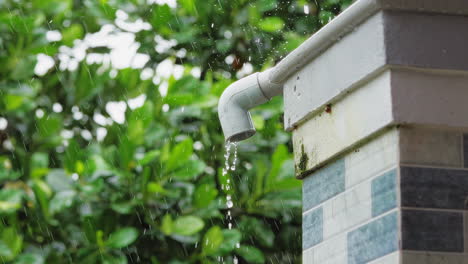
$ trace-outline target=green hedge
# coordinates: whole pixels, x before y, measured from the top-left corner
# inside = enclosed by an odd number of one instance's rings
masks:
[[[217,118],[216,105],[221,92],[240,75],[270,67],[348,5],[351,1],[261,0],[179,0],[176,7],[166,4],[152,4],[145,0],[43,0],[21,1],[3,0],[0,7],[0,259],[5,263],[27,264],[56,263],[231,263],[235,254],[241,263],[301,263],[301,183],[295,179],[289,134],[282,130],[282,99],[276,99],[252,112],[254,121],[259,133],[253,138],[240,144],[237,169],[223,176],[224,156],[224,141]],[[107,61],[116,52],[112,47],[119,39],[100,46],[91,40],[83,49],[84,40],[107,24],[114,25],[113,32],[125,33],[138,44],[138,53],[149,59],[143,67],[114,69]],[[228,230],[226,218],[226,194],[233,197],[233,228]],[[154,79],[154,69],[164,70],[175,66],[179,73]],[[134,33],[121,21],[145,23],[146,29]],[[128,100],[145,95],[144,104],[130,108]],[[125,116],[111,118],[109,110],[126,107]],[[53,64],[41,70],[36,64],[39,59],[40,65]]]

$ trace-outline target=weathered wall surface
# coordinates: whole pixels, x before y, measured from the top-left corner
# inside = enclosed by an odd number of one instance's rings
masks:
[[[416,1],[390,1],[349,33],[303,67],[285,83],[285,125],[293,134],[297,178],[303,179],[303,259],[305,264],[361,264],[365,263],[394,264],[468,264],[468,53],[467,14],[455,9],[465,10],[466,2],[451,0],[447,1],[420,1],[413,6],[407,3]]]
[[[468,182],[468,135],[457,131],[448,131],[408,126],[389,129],[375,137],[351,150],[305,178],[303,186],[303,233],[304,263],[468,263],[468,216],[467,212]]]

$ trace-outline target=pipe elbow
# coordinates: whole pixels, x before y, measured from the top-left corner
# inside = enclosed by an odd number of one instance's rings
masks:
[[[218,114],[226,141],[235,142],[243,140],[253,136],[256,132],[252,122],[249,110],[255,106],[268,101],[268,98],[264,96],[258,82],[258,73],[256,73],[239,80],[228,86],[221,96],[218,105]]]
[[[271,97],[282,95],[283,91],[283,84],[272,82],[273,78],[272,78],[274,68],[272,68],[258,74],[258,81],[261,89],[264,95],[269,99],[273,98]]]
[[[271,99],[274,96],[282,93],[282,85],[271,83],[269,78],[270,71],[266,71],[261,73],[256,73],[239,80],[228,86],[221,96],[218,106],[218,114],[226,141],[235,142],[246,139],[254,135],[256,131],[252,122],[249,110],[256,106],[264,103]]]

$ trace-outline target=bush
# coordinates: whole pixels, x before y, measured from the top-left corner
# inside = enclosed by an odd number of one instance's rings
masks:
[[[236,255],[241,263],[299,263],[301,252],[301,183],[295,179],[289,135],[283,131],[281,117],[281,99],[276,99],[252,112],[254,122],[259,132],[254,138],[239,144],[237,169],[223,175],[225,145],[216,114],[217,100],[224,89],[237,78],[272,65],[299,44],[347,5],[349,1],[321,1],[239,0],[179,0],[176,8],[171,1],[113,0],[36,0],[24,2],[5,0],[0,8],[0,215],[0,259],[5,263],[218,263],[231,263]],[[227,210],[233,216],[232,229],[228,228]],[[230,210],[226,204],[228,194],[235,205]]]

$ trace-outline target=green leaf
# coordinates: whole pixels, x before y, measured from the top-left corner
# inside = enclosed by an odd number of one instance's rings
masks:
[[[34,178],[39,178],[47,174],[48,170],[49,162],[49,158],[47,153],[39,152],[37,152],[32,155],[31,160],[31,177]]]
[[[196,102],[191,105],[194,106],[202,108],[211,108],[215,106],[217,106],[219,98],[217,96],[211,95],[206,95],[202,97]]]
[[[162,219],[161,230],[165,235],[169,235],[173,233],[173,221],[171,215],[167,214],[165,215],[164,215]]]
[[[65,151],[63,159],[63,165],[67,172],[71,173],[76,171],[76,162],[81,158],[82,154],[82,149],[74,139],[71,139],[68,144],[68,146],[66,150]]]
[[[10,214],[15,212],[19,209],[20,209],[22,204],[22,200],[24,193],[22,190],[14,189],[4,189],[0,190],[0,213]]]
[[[73,188],[73,182],[70,176],[66,174],[65,170],[59,169],[51,169],[45,178],[46,183],[50,186],[53,191],[58,192],[68,190],[72,190]]]
[[[115,256],[106,254],[102,256],[102,263],[105,264],[126,264],[128,263],[127,259],[125,255]]]
[[[181,93],[177,94],[170,94],[165,97],[164,102],[165,103],[166,103],[170,106],[174,107],[178,106],[189,105],[196,101],[195,100],[194,95],[189,93]]]
[[[37,59],[35,55],[31,55],[21,59],[15,67],[11,75],[11,78],[15,80],[20,80],[29,78],[34,75],[34,68],[36,64],[37,60]]]
[[[281,18],[277,17],[268,17],[264,19],[259,21],[258,25],[261,30],[268,32],[275,32],[281,30],[285,26],[284,22]]]
[[[225,229],[222,231],[224,240],[219,249],[219,250],[223,255],[228,254],[240,246],[240,244],[242,236],[240,232],[236,229]]]
[[[147,191],[150,193],[165,193],[166,191],[162,185],[156,182],[149,182],[147,186]]]
[[[32,16],[24,16],[26,15],[19,16],[12,13],[11,13],[7,16],[2,16],[2,21],[0,21],[1,22],[9,26],[9,30],[13,32],[24,34],[29,34],[32,32],[30,32],[34,25],[34,20],[36,19]]]
[[[258,241],[261,246],[266,247],[273,247],[274,243],[275,235],[268,225],[261,220],[256,218],[250,217],[243,217],[240,224],[240,228],[245,234],[249,234],[257,241]]]
[[[20,255],[19,255],[17,259],[14,263],[15,264],[44,264],[44,257],[38,254],[34,253],[24,253]]]
[[[263,194],[264,190],[264,179],[266,175],[267,170],[267,166],[263,160],[256,160],[255,162],[256,174],[253,189],[255,196],[256,197],[260,196]]]
[[[128,124],[127,133],[128,138],[132,143],[137,144],[142,144],[144,140],[145,131],[144,124],[142,120],[129,120]]]
[[[46,139],[50,137],[58,138],[59,139],[58,135],[62,127],[62,121],[60,117],[56,115],[47,115],[42,118],[37,119],[37,124],[38,132],[39,134],[42,139]]]
[[[275,9],[277,6],[277,0],[259,0],[256,2],[260,11],[263,12],[269,11]]]
[[[166,4],[162,5],[154,5],[152,6],[153,10],[151,19],[150,21],[153,28],[160,29],[160,27],[167,27],[167,23],[173,18],[172,13],[170,7]]]
[[[353,0],[342,0],[341,3],[341,7],[340,5],[341,11],[342,11],[349,7],[353,2]]]
[[[21,251],[23,246],[23,238],[18,234],[17,230],[12,227],[8,227],[8,228],[3,229],[1,236],[0,245],[0,258],[5,261],[13,260]]]
[[[127,132],[128,137],[130,141],[134,142],[136,144],[142,144],[145,138],[144,137],[146,130],[150,124],[153,119],[153,105],[151,101],[147,101],[142,107],[137,108],[130,112],[128,119]]]
[[[138,164],[141,165],[146,165],[150,163],[154,160],[160,155],[160,151],[158,150],[153,150],[146,153],[145,154],[142,159],[138,161]]]
[[[241,245],[240,247],[235,250],[236,253],[249,263],[256,264],[261,264],[265,263],[265,258],[262,252],[258,249],[252,246]]]
[[[91,72],[97,71],[98,65],[89,65],[86,63],[80,63],[77,72],[78,76],[75,82],[73,87],[75,91],[69,96],[73,95],[76,104],[81,104],[86,102],[97,95],[104,87],[103,82],[108,79],[108,75],[100,74],[102,75],[96,74],[91,74]]]
[[[36,179],[32,181],[32,188],[34,192],[38,204],[39,204],[44,217],[48,220],[50,216],[49,211],[49,200],[52,195],[52,191],[48,185],[43,181],[38,179]]]
[[[124,136],[123,138],[122,136],[119,146],[119,150],[118,157],[120,160],[120,166],[124,169],[131,169],[134,165],[133,161],[136,148],[134,142],[130,141],[129,138]]]
[[[25,98],[23,96],[12,94],[7,94],[3,96],[3,100],[7,111],[12,111],[18,109],[22,104]]]
[[[204,223],[202,219],[198,217],[192,216],[183,216],[178,218],[174,221],[173,228],[173,233],[180,235],[187,236],[193,235],[197,233],[203,229],[204,225]]]
[[[188,161],[191,156],[193,152],[193,142],[191,138],[188,138],[176,145],[172,150],[168,160],[166,164],[166,171],[172,171],[172,170],[182,166],[186,161]]]
[[[216,41],[216,49],[221,53],[226,53],[231,49],[233,45],[233,41],[229,39],[224,39]]]
[[[132,227],[127,227],[118,230],[110,235],[108,240],[105,242],[108,247],[117,249],[126,247],[133,243],[138,237],[138,232],[136,228]]]
[[[195,14],[196,10],[196,6],[194,1],[190,0],[179,0],[179,2],[184,9],[185,10],[190,14]]]
[[[299,188],[301,187],[301,181],[297,179],[293,178],[289,178],[291,179],[284,179],[277,181],[271,185],[269,191],[273,192]]]
[[[266,180],[266,185],[267,189],[270,189],[273,184],[277,179],[282,165],[285,160],[289,158],[290,155],[288,151],[286,146],[281,144],[282,145],[278,145],[274,153],[273,154],[271,163],[272,165],[270,172]]]
[[[252,116],[252,120],[253,122],[255,127],[258,131],[263,130],[264,126],[265,126],[265,122],[264,118],[260,115],[254,115]]]
[[[72,24],[64,30],[62,32],[62,41],[65,45],[70,46],[72,45],[74,40],[82,38],[83,34],[83,29],[81,25],[79,24]]]
[[[286,34],[285,35],[285,41],[280,45],[279,50],[283,51],[284,54],[286,54],[292,51],[301,45],[307,38],[303,36],[299,36],[298,34],[294,33],[288,33]]]
[[[199,175],[205,170],[206,166],[204,162],[199,160],[190,160],[184,163],[183,163],[181,167],[173,172],[171,175],[175,178],[181,180],[192,180],[197,176]]]
[[[217,251],[223,242],[223,234],[220,227],[216,226],[213,226],[206,232],[203,238],[202,243],[202,254],[205,255],[211,255]]]
[[[152,102],[150,101],[146,101],[142,106],[135,109],[130,112],[129,120],[139,120],[143,121],[143,125],[146,129],[150,124],[154,117],[153,115],[154,107]]]
[[[131,201],[126,201],[128,202],[123,202],[113,203],[111,204],[111,208],[115,211],[121,214],[129,214],[133,211],[134,205]]]
[[[330,22],[335,16],[333,12],[329,11],[320,11],[319,15],[319,19],[320,23],[324,25]]]
[[[218,193],[218,192],[215,187],[210,184],[202,184],[197,187],[194,194],[194,205],[198,208],[204,208],[208,206],[216,197]]]
[[[261,20],[261,16],[257,6],[255,5],[249,5],[248,10],[248,20],[251,25],[256,25]]]
[[[21,175],[18,171],[13,170],[11,160],[8,158],[4,156],[0,156],[0,182],[9,181],[18,179]]]
[[[54,214],[72,206],[74,199],[75,195],[76,195],[75,191],[69,190],[65,191],[62,191],[57,193],[51,200],[49,209],[51,214]]]

